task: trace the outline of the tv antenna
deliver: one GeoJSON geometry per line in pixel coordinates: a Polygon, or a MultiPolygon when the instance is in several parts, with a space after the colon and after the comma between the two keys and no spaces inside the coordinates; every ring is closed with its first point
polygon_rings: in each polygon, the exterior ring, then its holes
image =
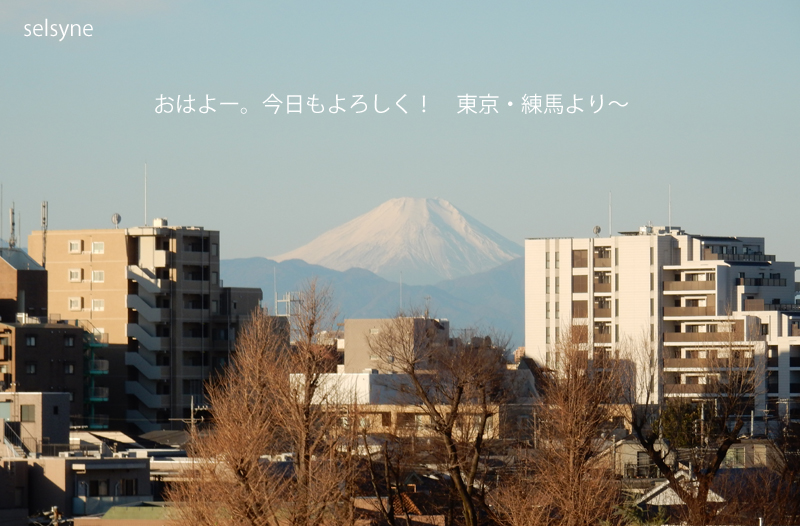
{"type": "Polygon", "coordinates": [[[121,220],[121,215],[118,213],[114,213],[111,218],[112,223],[115,225],[115,229],[117,229],[119,224],[121,220]]]}
{"type": "Polygon", "coordinates": [[[10,220],[11,228],[8,243],[9,248],[15,248],[16,244],[15,231],[15,217],[14,204],[12,201],[12,206],[10,209],[10,220]]]}
{"type": "Polygon", "coordinates": [[[599,237],[599,235],[601,231],[601,227],[598,225],[593,228],[593,232],[595,236],[595,237],[599,237]]]}
{"type": "Polygon", "coordinates": [[[46,264],[46,239],[48,223],[48,202],[43,200],[42,205],[42,215],[41,219],[42,233],[42,267],[45,268],[46,264]]]}

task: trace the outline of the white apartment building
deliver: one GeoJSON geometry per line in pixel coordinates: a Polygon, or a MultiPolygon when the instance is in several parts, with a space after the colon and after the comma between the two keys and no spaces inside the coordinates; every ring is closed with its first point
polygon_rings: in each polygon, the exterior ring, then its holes
{"type": "Polygon", "coordinates": [[[694,399],[712,396],[707,357],[735,341],[754,353],[753,366],[765,371],[763,386],[753,403],[757,415],[763,416],[763,409],[797,414],[800,403],[800,306],[796,305],[795,263],[777,261],[774,255],[766,254],[764,238],[691,235],[678,227],[648,226],[613,237],[529,239],[525,241],[525,354],[545,366],[554,366],[554,347],[562,332],[574,324],[586,325],[592,360],[628,345],[649,341],[657,364],[651,388],[657,399],[664,397],[688,397],[694,399]]]}

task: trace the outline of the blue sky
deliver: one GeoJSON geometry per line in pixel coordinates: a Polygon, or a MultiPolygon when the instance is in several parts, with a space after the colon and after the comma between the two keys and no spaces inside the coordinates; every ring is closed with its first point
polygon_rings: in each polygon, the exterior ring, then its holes
{"type": "Polygon", "coordinates": [[[6,206],[15,199],[26,235],[39,221],[40,201],[49,200],[51,229],[111,227],[111,213],[120,212],[125,227],[143,223],[143,164],[149,163],[149,217],[168,217],[171,224],[200,225],[222,231],[223,258],[279,255],[395,196],[442,197],[514,241],[543,236],[589,236],[595,223],[608,232],[608,192],[614,192],[614,231],[667,222],[668,184],[672,184],[672,222],[698,234],[767,236],[768,251],[800,261],[800,248],[793,224],[800,159],[800,2],[310,2],[98,1],[48,2],[4,0],[0,7],[0,169],[6,206]],[[218,105],[216,114],[155,114],[157,96],[238,101],[248,112],[218,105]],[[523,115],[520,105],[523,94],[561,94],[566,107],[577,94],[585,111],[575,115],[523,115]],[[260,103],[273,92],[285,102],[287,94],[316,95],[326,107],[325,114],[274,114],[260,103]],[[24,24],[45,23],[92,23],[92,38],[25,38],[24,24]],[[407,112],[354,114],[348,107],[356,93],[391,104],[404,93],[407,112]],[[498,95],[497,115],[458,115],[458,94],[498,95]],[[337,94],[348,99],[347,113],[332,115],[326,110],[337,94]],[[588,99],[602,95],[606,105],[595,115],[588,99]],[[610,99],[629,103],[625,108],[607,106],[610,99]]]}

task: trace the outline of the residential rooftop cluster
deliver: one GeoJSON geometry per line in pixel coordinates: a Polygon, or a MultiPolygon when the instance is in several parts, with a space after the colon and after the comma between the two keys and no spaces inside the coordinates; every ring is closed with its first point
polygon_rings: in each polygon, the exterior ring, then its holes
{"type": "MultiPolygon", "coordinates": [[[[525,240],[525,345],[511,353],[500,339],[473,330],[451,331],[450,321],[422,314],[391,319],[347,319],[333,332],[315,335],[323,369],[292,370],[290,385],[301,386],[314,373],[314,405],[336,407],[336,427],[361,430],[352,453],[364,467],[385,455],[384,483],[348,488],[360,522],[384,525],[392,500],[410,523],[452,525],[465,506],[454,501],[454,459],[443,460],[436,447],[447,424],[450,439],[476,453],[472,485],[480,495],[519,480],[521,468],[559,446],[565,437],[553,435],[554,393],[578,363],[577,381],[625,369],[629,384],[594,406],[604,413],[589,443],[596,466],[642,510],[687,506],[681,480],[699,485],[696,451],[713,446],[711,437],[731,437],[714,469],[785,473],[787,438],[800,420],[800,310],[794,265],[767,253],[764,238],[696,236],[674,226],[648,226],[616,236],[588,238],[541,238],[525,240]],[[666,408],[683,408],[690,434],[679,442],[658,431],[666,408]],[[410,447],[400,478],[389,483],[389,448],[410,447]],[[459,373],[474,359],[484,367],[498,366],[493,375],[459,373]],[[722,409],[736,379],[744,379],[733,408],[722,409]],[[653,411],[661,420],[636,420],[640,411],[653,411]],[[466,392],[463,401],[446,409],[456,399],[450,387],[466,392]],[[502,359],[496,363],[474,358],[493,353],[502,359]],[[407,334],[381,340],[401,326],[407,334]],[[459,356],[460,364],[447,363],[447,356],[459,356]]],[[[66,516],[76,525],[139,524],[180,520],[163,492],[172,484],[190,481],[200,459],[192,456],[191,441],[214,433],[214,412],[206,382],[229,374],[238,339],[254,315],[261,315],[261,289],[223,286],[220,274],[220,233],[199,227],[176,227],[159,218],[150,227],[32,232],[27,250],[0,248],[0,504],[0,523],[12,524],[38,514],[42,525],[66,516]]],[[[705,490],[717,509],[741,497],[717,480],[705,490]]],[[[297,466],[299,452],[289,449],[256,458],[260,464],[297,466]]],[[[484,498],[474,524],[494,522],[505,501],[484,498]]],[[[295,346],[293,331],[280,329],[278,339],[289,353],[295,346]]],[[[273,317],[277,327],[290,327],[292,313],[273,317]]]]}

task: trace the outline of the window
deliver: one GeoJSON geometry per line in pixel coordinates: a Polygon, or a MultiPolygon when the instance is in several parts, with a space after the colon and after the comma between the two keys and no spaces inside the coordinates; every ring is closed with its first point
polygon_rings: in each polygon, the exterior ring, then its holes
{"type": "Polygon", "coordinates": [[[380,331],[380,329],[378,328],[371,328],[369,332],[371,335],[375,335],[379,333],[380,331]]]}
{"type": "Polygon", "coordinates": [[[615,291],[619,291],[619,274],[617,273],[615,273],[614,284],[615,282],[615,291]]]}
{"type": "Polygon", "coordinates": [[[555,278],[555,293],[558,294],[560,293],[560,279],[557,275],[555,278]]]}
{"type": "Polygon", "coordinates": [[[724,461],[724,466],[727,468],[731,468],[736,469],[745,467],[745,448],[730,448],[727,452],[724,461]]]}
{"type": "Polygon", "coordinates": [[[59,413],[59,408],[56,404],[54,407],[53,405],[53,415],[58,415],[59,413]]]}
{"type": "Polygon", "coordinates": [[[104,242],[93,242],[92,245],[92,253],[95,254],[103,254],[104,252],[104,242]]]}
{"type": "Polygon", "coordinates": [[[74,347],[75,341],[75,337],[71,335],[69,335],[64,337],[64,346],[67,347],[74,347]]]}
{"type": "Polygon", "coordinates": [[[82,241],[78,240],[70,240],[68,243],[68,249],[69,253],[81,253],[82,251],[82,241]]]}
{"type": "Polygon", "coordinates": [[[212,272],[211,275],[211,283],[214,285],[218,284],[219,278],[219,273],[217,272],[212,272]]]}
{"type": "Polygon", "coordinates": [[[560,315],[560,304],[559,302],[555,302],[555,319],[559,319],[560,315]]]}
{"type": "Polygon", "coordinates": [[[547,277],[545,279],[545,293],[548,294],[550,293],[550,279],[551,278],[547,277]]]}
{"type": "Polygon", "coordinates": [[[31,347],[35,347],[36,345],[36,335],[27,335],[25,336],[26,340],[26,346],[31,347]]]}
{"type": "Polygon", "coordinates": [[[650,316],[654,316],[654,300],[652,297],[650,300],[650,316]]]}
{"type": "Polygon", "coordinates": [[[551,343],[550,338],[550,328],[548,327],[546,327],[545,339],[547,344],[551,343]]]}
{"type": "Polygon", "coordinates": [[[82,269],[70,269],[69,272],[69,281],[72,282],[81,282],[82,280],[82,269]]]}
{"type": "Polygon", "coordinates": [[[650,247],[650,265],[653,265],[654,263],[654,248],[652,247],[650,247]]]}
{"type": "Polygon", "coordinates": [[[650,276],[650,290],[653,291],[654,289],[654,275],[651,271],[650,276]]]}
{"type": "Polygon", "coordinates": [[[20,405],[20,422],[35,422],[35,405],[20,405]]]}
{"type": "Polygon", "coordinates": [[[25,370],[26,374],[32,375],[36,374],[37,367],[37,363],[34,361],[30,361],[25,363],[25,370]]]}
{"type": "Polygon", "coordinates": [[[769,325],[767,324],[762,324],[761,327],[761,334],[764,335],[769,335],[769,325]]]}
{"type": "Polygon", "coordinates": [[[83,305],[82,297],[73,297],[68,299],[69,305],[69,310],[72,311],[77,311],[82,309],[82,303],[83,305]]]}
{"type": "Polygon", "coordinates": [[[105,496],[109,496],[109,482],[106,478],[106,480],[89,480],[89,497],[105,496]]]}
{"type": "Polygon", "coordinates": [[[548,319],[550,318],[550,305],[549,301],[546,305],[545,318],[548,319]]]}
{"type": "Polygon", "coordinates": [[[121,494],[124,496],[134,496],[138,495],[138,479],[123,479],[121,482],[121,494]]]}
{"type": "Polygon", "coordinates": [[[65,364],[64,362],[64,374],[67,375],[73,375],[75,372],[75,367],[74,363],[70,362],[66,362],[65,364]]]}
{"type": "Polygon", "coordinates": [[[619,299],[615,299],[615,316],[619,316],[619,299]]]}
{"type": "Polygon", "coordinates": [[[213,256],[217,256],[218,254],[218,244],[215,243],[211,245],[211,255],[213,256]]]}
{"type": "Polygon", "coordinates": [[[548,269],[550,268],[550,252],[546,252],[545,255],[545,268],[548,269]]]}
{"type": "Polygon", "coordinates": [[[217,314],[219,313],[219,302],[216,300],[212,300],[211,305],[212,303],[212,313],[217,314]]]}
{"type": "Polygon", "coordinates": [[[104,271],[100,270],[98,271],[93,271],[92,274],[92,281],[96,283],[100,282],[104,282],[104,271]]]}
{"type": "Polygon", "coordinates": [[[92,301],[92,310],[95,311],[104,311],[104,300],[102,299],[95,299],[93,300],[92,301]]]}
{"type": "Polygon", "coordinates": [[[558,343],[559,341],[559,327],[556,327],[555,330],[555,342],[558,343]]]}

